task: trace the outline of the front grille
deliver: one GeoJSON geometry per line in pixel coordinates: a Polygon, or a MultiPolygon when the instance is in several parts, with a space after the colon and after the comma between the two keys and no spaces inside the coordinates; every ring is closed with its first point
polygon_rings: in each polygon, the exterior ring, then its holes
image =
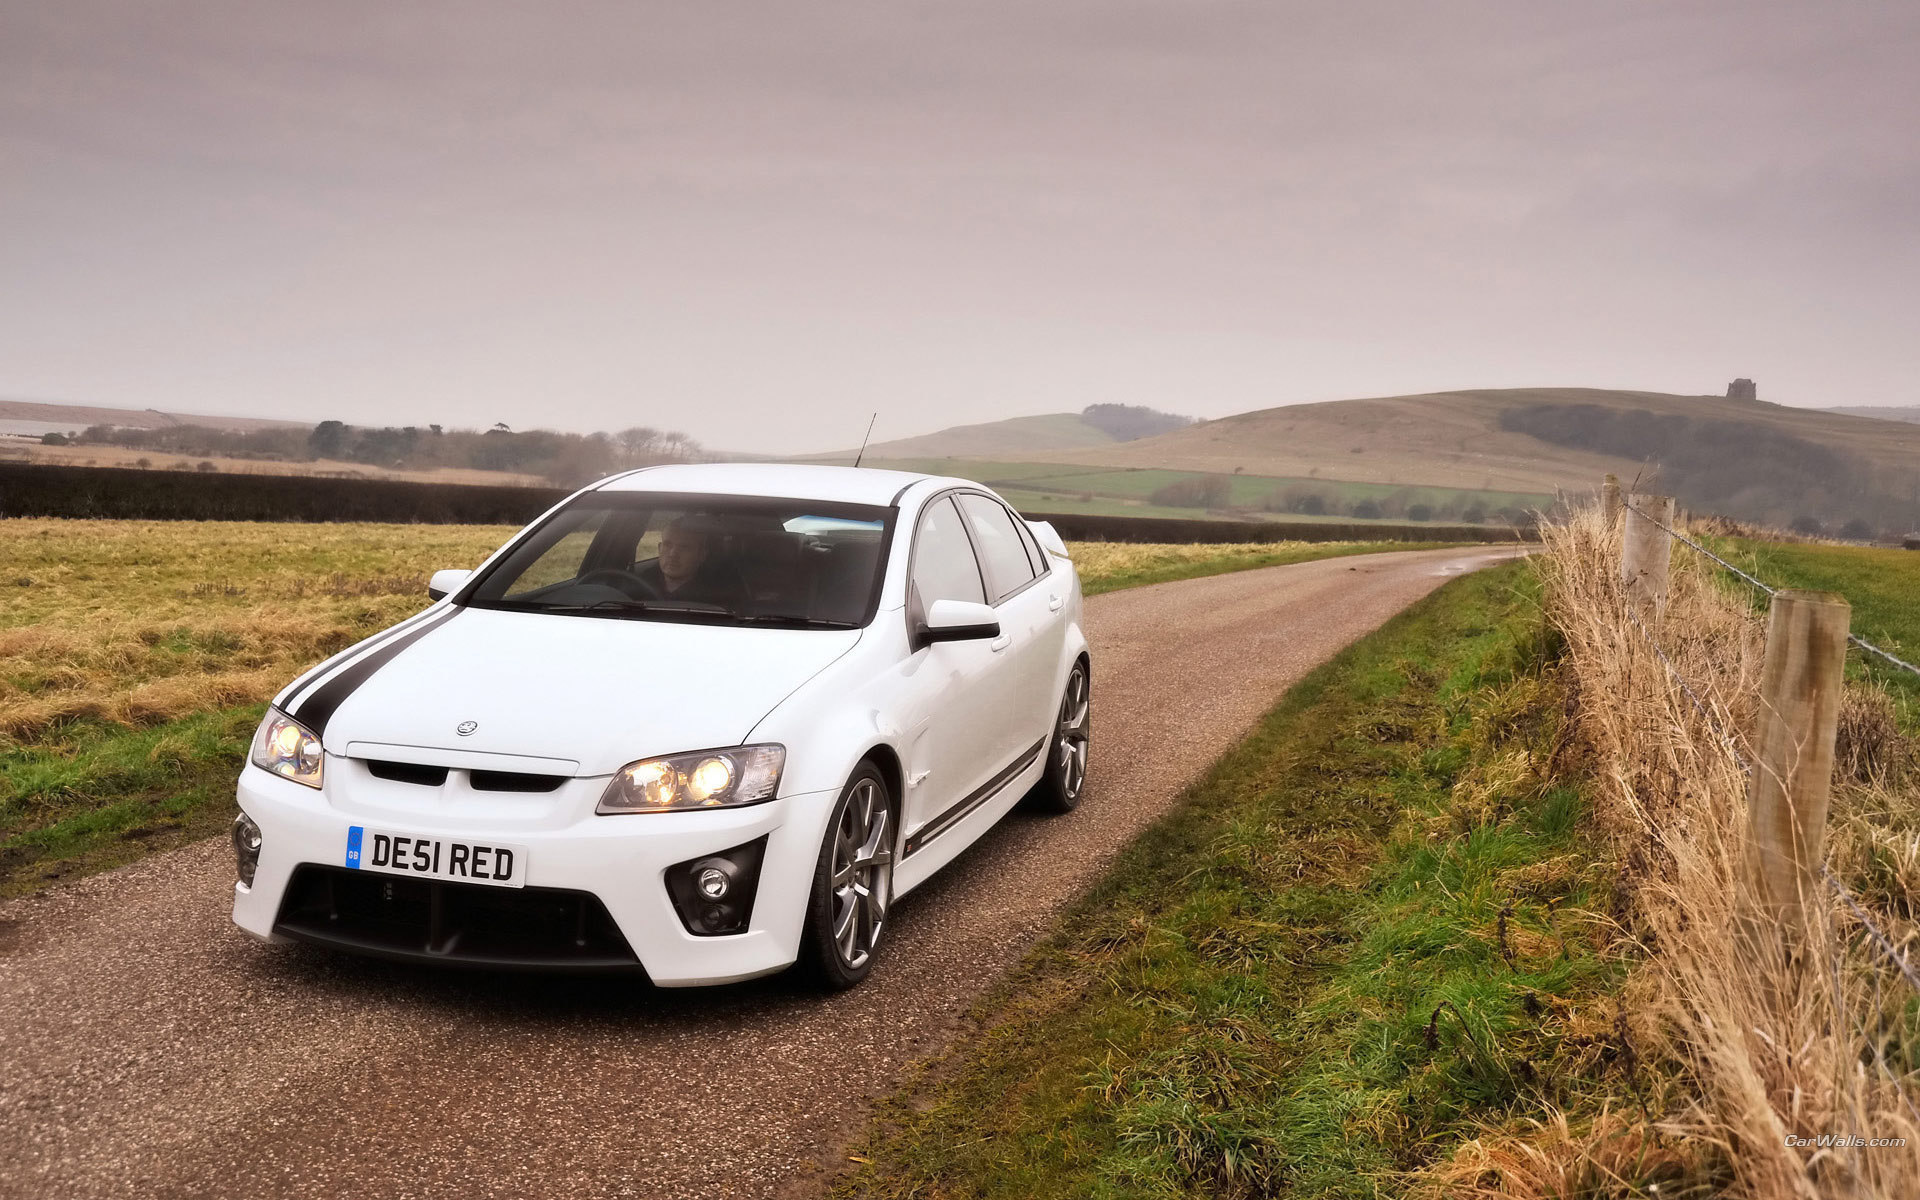
{"type": "Polygon", "coordinates": [[[530,887],[515,889],[410,878],[360,870],[305,864],[297,867],[285,893],[274,932],[304,941],[382,957],[480,967],[637,971],[640,963],[600,900],[588,892],[530,887]]]}
{"type": "Polygon", "coordinates": [[[437,787],[443,784],[449,772],[447,767],[369,759],[365,762],[370,773],[380,779],[432,787],[437,787]]]}
{"type": "MultiPolygon", "coordinates": [[[[542,793],[554,791],[567,781],[567,776],[488,770],[475,770],[468,773],[471,787],[478,791],[529,793],[542,793]]],[[[446,782],[449,772],[448,767],[372,759],[365,760],[369,772],[378,779],[437,788],[446,782]]]]}
{"type": "Polygon", "coordinates": [[[475,770],[470,773],[470,784],[477,791],[519,792],[533,793],[553,791],[563,784],[567,777],[561,776],[499,771],[475,770]]]}

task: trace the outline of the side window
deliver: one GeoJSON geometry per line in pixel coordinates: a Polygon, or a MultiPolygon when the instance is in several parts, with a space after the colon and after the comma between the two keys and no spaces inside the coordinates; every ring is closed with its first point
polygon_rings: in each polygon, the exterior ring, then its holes
{"type": "Polygon", "coordinates": [[[996,602],[1025,586],[1036,577],[1024,543],[1011,516],[1003,506],[987,497],[976,494],[960,494],[958,502],[972,532],[996,602]]]}
{"type": "Polygon", "coordinates": [[[923,609],[937,600],[946,599],[984,603],[985,596],[978,564],[958,514],[949,498],[943,497],[922,512],[913,549],[912,583],[923,609]]]}
{"type": "Polygon", "coordinates": [[[1038,544],[1036,536],[1028,524],[1016,516],[1015,524],[1026,547],[1030,561],[1034,565],[1036,577],[1051,574],[1052,565],[1049,557],[1043,548],[1038,544]]]}

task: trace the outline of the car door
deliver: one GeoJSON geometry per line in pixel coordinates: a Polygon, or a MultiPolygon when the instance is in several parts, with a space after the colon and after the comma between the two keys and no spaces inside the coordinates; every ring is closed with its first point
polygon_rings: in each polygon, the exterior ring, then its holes
{"type": "Polygon", "coordinates": [[[1003,635],[1013,639],[1006,653],[1014,662],[1017,689],[1006,711],[1008,721],[1006,753],[1009,760],[1027,752],[1051,734],[1059,698],[1055,693],[1056,675],[1064,645],[1063,597],[1049,566],[1043,575],[1031,538],[1024,534],[1018,517],[997,499],[980,493],[961,493],[955,498],[971,533],[993,604],[1000,616],[1003,635]]]}
{"type": "MultiPolygon", "coordinates": [[[[980,792],[1010,759],[1008,708],[1020,693],[1014,660],[1007,653],[1013,640],[1004,629],[998,638],[934,643],[911,650],[904,671],[909,687],[910,728],[902,825],[909,854],[981,799],[980,792]]],[[[911,631],[932,603],[941,598],[986,603],[986,587],[966,527],[950,496],[941,496],[924,508],[918,520],[911,548],[907,620],[911,631]]]]}

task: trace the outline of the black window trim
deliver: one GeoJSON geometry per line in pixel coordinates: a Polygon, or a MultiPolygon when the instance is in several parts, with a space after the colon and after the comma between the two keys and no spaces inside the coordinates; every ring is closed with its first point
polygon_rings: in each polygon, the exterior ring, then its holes
{"type": "MultiPolygon", "coordinates": [[[[1024,523],[1022,518],[1001,500],[991,494],[975,488],[954,488],[948,490],[953,494],[962,494],[979,496],[1005,511],[1016,527],[1016,533],[1024,523]]],[[[1050,570],[1047,574],[1035,574],[1024,583],[994,600],[989,601],[990,605],[996,608],[1013,599],[1051,574],[1050,570]]],[[[966,511],[960,509],[956,500],[955,509],[961,517],[963,528],[967,530],[969,540],[973,537],[966,511]]],[[[980,567],[984,581],[991,572],[975,545],[976,560],[980,567]]]]}

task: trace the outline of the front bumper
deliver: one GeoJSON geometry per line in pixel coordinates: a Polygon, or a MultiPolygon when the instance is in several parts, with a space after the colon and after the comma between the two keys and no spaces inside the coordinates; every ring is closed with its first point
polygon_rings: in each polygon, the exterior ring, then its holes
{"type": "Polygon", "coordinates": [[[262,847],[252,886],[236,883],[233,920],[244,931],[275,942],[292,937],[385,957],[516,968],[642,970],[660,986],[697,986],[751,978],[784,969],[797,958],[812,874],[837,792],[810,792],[740,809],[601,817],[590,810],[604,781],[577,780],[555,795],[528,798],[468,797],[366,783],[347,760],[330,759],[325,794],[248,766],[237,785],[238,805],[261,827],[262,847]],[[513,889],[439,883],[437,899],[422,880],[343,868],[348,828],[370,824],[430,837],[503,841],[527,847],[526,888],[513,889]],[[667,891],[665,873],[671,865],[725,851],[764,836],[768,840],[748,931],[739,934],[698,937],[688,932],[667,891]],[[330,875],[355,896],[334,898],[367,914],[369,880],[394,881],[379,900],[416,919],[438,900],[441,921],[457,918],[472,928],[501,934],[440,940],[443,951],[400,931],[369,937],[362,926],[345,936],[330,936],[319,889],[330,875]],[[501,931],[524,924],[549,908],[554,921],[581,930],[580,953],[528,952],[501,931]],[[600,913],[612,926],[599,929],[600,913]]]}

